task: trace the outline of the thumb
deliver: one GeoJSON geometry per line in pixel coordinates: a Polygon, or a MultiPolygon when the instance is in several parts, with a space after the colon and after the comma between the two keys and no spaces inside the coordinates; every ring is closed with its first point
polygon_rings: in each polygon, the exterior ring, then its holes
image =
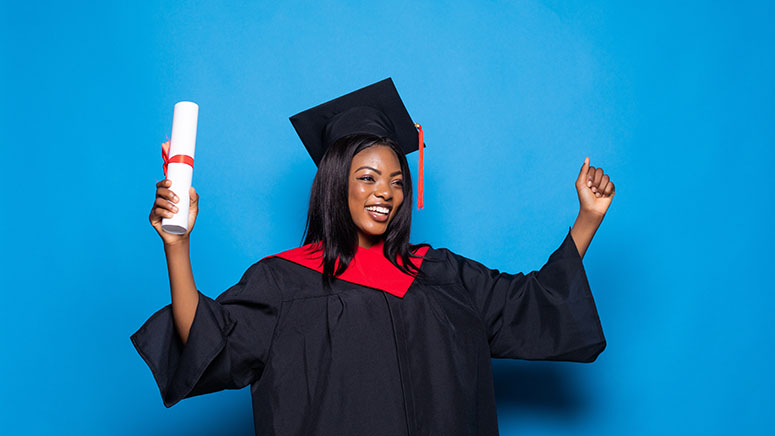
{"type": "Polygon", "coordinates": [[[189,192],[190,202],[194,204],[197,203],[198,203],[198,197],[199,197],[195,190],[194,186],[190,187],[189,192]]]}
{"type": "Polygon", "coordinates": [[[586,179],[589,169],[589,157],[585,157],[585,158],[584,162],[582,166],[576,182],[581,185],[586,186],[586,179]]]}

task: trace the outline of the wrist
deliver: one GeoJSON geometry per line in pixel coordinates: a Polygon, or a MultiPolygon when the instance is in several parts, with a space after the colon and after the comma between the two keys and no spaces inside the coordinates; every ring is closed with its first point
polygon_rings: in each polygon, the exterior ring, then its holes
{"type": "Polygon", "coordinates": [[[175,241],[171,242],[164,241],[164,251],[168,253],[188,252],[189,248],[189,238],[185,237],[175,241]]]}
{"type": "Polygon", "coordinates": [[[587,223],[595,223],[600,224],[605,216],[605,213],[601,213],[596,211],[581,209],[578,214],[577,221],[583,221],[587,223]]]}

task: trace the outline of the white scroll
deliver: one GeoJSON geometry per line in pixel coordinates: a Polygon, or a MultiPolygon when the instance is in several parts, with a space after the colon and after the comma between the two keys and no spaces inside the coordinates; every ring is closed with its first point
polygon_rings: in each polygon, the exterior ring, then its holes
{"type": "Polygon", "coordinates": [[[181,101],[174,105],[173,121],[168,154],[166,178],[171,181],[170,189],[180,198],[176,204],[178,211],[170,218],[162,218],[162,231],[173,234],[185,234],[188,230],[189,202],[190,204],[189,191],[192,185],[193,163],[195,148],[199,105],[193,102],[181,101]]]}

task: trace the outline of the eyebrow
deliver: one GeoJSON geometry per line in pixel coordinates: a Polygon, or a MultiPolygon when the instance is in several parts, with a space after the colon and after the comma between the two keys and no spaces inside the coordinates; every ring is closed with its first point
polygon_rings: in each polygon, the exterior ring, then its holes
{"type": "MultiPolygon", "coordinates": [[[[358,168],[354,171],[356,172],[362,169],[369,169],[375,172],[379,175],[382,175],[382,172],[372,167],[366,166],[362,166],[358,168]]],[[[399,171],[396,171],[389,175],[392,177],[398,175],[400,175],[402,173],[399,169],[399,171]]]]}

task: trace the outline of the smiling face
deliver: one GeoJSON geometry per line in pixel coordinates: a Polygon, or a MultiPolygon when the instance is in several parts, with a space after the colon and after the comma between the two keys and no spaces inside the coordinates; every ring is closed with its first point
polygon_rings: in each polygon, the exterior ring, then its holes
{"type": "Polygon", "coordinates": [[[362,150],[353,157],[349,173],[348,186],[348,201],[351,217],[358,230],[358,238],[359,246],[367,248],[372,246],[386,231],[403,200],[403,179],[400,163],[394,152],[390,147],[383,145],[376,145],[362,150]]]}

